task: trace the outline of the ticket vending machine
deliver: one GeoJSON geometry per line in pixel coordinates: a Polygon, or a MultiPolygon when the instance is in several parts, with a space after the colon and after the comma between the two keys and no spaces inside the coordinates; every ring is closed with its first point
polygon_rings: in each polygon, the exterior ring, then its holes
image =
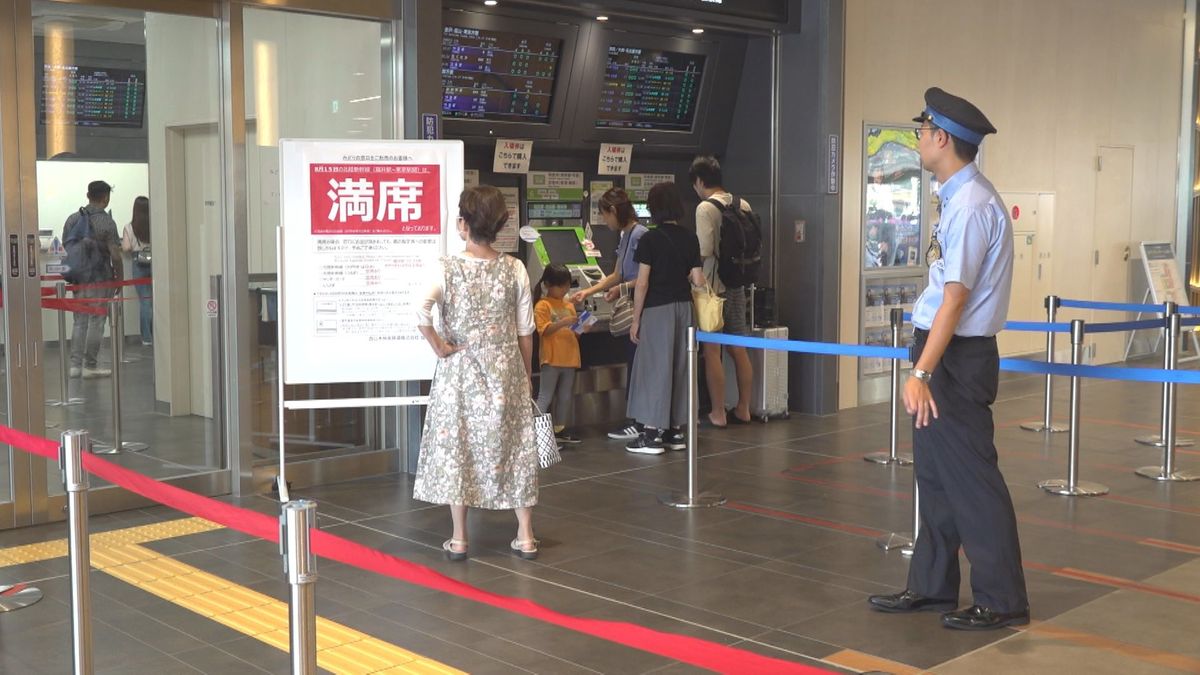
{"type": "MultiPolygon", "coordinates": [[[[582,227],[551,226],[537,228],[540,236],[530,248],[531,252],[527,265],[532,284],[537,284],[545,267],[551,264],[561,264],[566,266],[572,275],[572,291],[586,289],[599,283],[605,276],[595,257],[589,255],[585,249],[586,235],[582,227]]],[[[591,312],[602,322],[607,322],[612,312],[611,304],[604,299],[602,294],[595,294],[586,300],[584,308],[591,312]]]]}

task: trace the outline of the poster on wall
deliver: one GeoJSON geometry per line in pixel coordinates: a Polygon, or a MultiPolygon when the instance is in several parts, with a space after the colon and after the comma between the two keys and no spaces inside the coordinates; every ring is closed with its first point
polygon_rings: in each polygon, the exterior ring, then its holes
{"type": "Polygon", "coordinates": [[[632,202],[646,202],[650,188],[659,183],[668,182],[674,182],[674,174],[652,173],[630,173],[626,176],[625,183],[626,189],[629,197],[632,202]]]}
{"type": "Polygon", "coordinates": [[[915,131],[910,127],[867,126],[865,134],[863,241],[863,268],[917,267],[921,265],[921,241],[922,173],[915,131]]]}
{"type": "Polygon", "coordinates": [[[508,219],[505,225],[497,234],[493,247],[498,251],[505,253],[516,253],[519,249],[520,210],[519,206],[520,192],[519,187],[497,187],[504,198],[507,207],[508,219]]]}
{"type": "Polygon", "coordinates": [[[283,376],[286,384],[431,380],[437,360],[417,329],[414,311],[451,237],[458,246],[455,225],[457,200],[464,184],[463,145],[460,141],[318,141],[284,139],[279,141],[281,198],[279,281],[281,330],[285,341],[283,376]]]}

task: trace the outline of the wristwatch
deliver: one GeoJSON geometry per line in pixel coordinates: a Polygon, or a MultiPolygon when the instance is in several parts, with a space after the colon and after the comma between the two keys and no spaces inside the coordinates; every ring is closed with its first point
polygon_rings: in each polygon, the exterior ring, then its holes
{"type": "Polygon", "coordinates": [[[911,376],[921,381],[928,383],[931,378],[931,373],[927,371],[917,368],[913,368],[910,372],[911,376]]]}

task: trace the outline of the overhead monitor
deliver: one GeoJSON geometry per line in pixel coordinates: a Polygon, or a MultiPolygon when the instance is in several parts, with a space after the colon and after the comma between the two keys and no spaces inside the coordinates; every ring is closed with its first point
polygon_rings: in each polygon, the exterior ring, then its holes
{"type": "Polygon", "coordinates": [[[110,68],[100,68],[61,63],[44,63],[39,118],[41,124],[68,124],[80,126],[139,128],[143,126],[146,91],[146,71],[110,68]]]}
{"type": "Polygon", "coordinates": [[[550,263],[568,265],[589,264],[589,260],[582,247],[579,237],[579,230],[575,228],[549,228],[539,230],[541,236],[540,240],[546,252],[550,263]]]}
{"type": "Polygon", "coordinates": [[[616,44],[609,44],[595,126],[601,128],[691,132],[695,119],[706,59],[703,55],[616,44]]]}
{"type": "Polygon", "coordinates": [[[454,25],[445,25],[442,37],[442,116],[448,118],[545,124],[550,122],[555,84],[562,56],[563,39],[553,37],[454,25]]]}

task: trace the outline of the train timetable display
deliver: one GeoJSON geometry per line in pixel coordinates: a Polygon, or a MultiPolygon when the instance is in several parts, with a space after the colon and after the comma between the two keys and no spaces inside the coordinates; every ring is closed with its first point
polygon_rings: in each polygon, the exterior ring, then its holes
{"type": "Polygon", "coordinates": [[[445,25],[443,31],[442,48],[443,116],[453,118],[516,122],[549,123],[553,90],[561,54],[562,39],[445,25]]]}
{"type": "Polygon", "coordinates": [[[608,47],[607,59],[595,126],[605,128],[621,128],[691,132],[705,63],[705,55],[654,50],[614,45],[608,47]]]}
{"type": "Polygon", "coordinates": [[[88,67],[71,64],[57,64],[45,63],[43,71],[40,123],[61,122],[82,126],[141,128],[143,124],[146,80],[144,71],[88,67]]]}

